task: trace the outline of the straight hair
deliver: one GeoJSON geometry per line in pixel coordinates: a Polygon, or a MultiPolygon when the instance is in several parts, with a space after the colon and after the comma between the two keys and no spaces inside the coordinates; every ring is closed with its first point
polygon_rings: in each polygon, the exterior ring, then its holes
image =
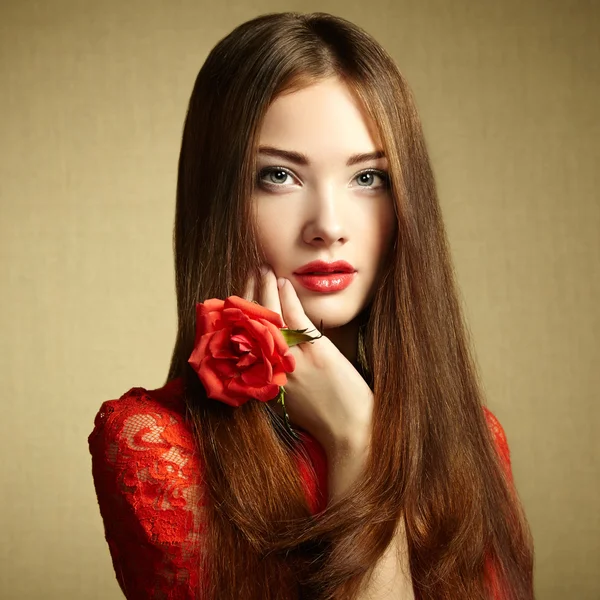
{"type": "Polygon", "coordinates": [[[375,568],[403,518],[405,525],[413,587],[418,600],[477,600],[492,597],[492,578],[505,599],[533,599],[533,551],[530,533],[518,496],[499,460],[483,409],[483,394],[459,300],[449,248],[422,128],[409,86],[388,53],[364,30],[344,19],[324,13],[303,14],[288,12],[263,15],[240,25],[213,48],[196,78],[185,121],[179,162],[174,238],[178,331],[167,380],[184,378],[186,413],[196,439],[208,501],[199,564],[202,584],[198,598],[226,600],[352,599],[375,568]],[[236,409],[209,398],[187,361],[194,346],[196,302],[242,294],[250,272],[259,278],[262,256],[251,202],[256,179],[256,156],[261,123],[270,104],[278,97],[332,77],[340,79],[357,98],[377,128],[389,166],[390,186],[398,226],[386,267],[364,319],[361,364],[375,398],[371,449],[364,477],[354,485],[345,501],[332,502],[316,516],[309,508],[294,455],[302,449],[287,434],[268,405],[251,401],[236,409]]]}

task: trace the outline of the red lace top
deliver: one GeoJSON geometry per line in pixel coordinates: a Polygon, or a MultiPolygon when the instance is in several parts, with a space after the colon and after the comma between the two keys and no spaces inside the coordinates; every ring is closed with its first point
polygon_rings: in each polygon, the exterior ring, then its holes
{"type": "MultiPolygon", "coordinates": [[[[178,378],[155,390],[132,388],[117,400],[104,401],[96,417],[93,430],[88,439],[92,462],[92,472],[101,515],[117,580],[127,600],[193,600],[198,587],[199,543],[202,536],[205,499],[201,483],[201,469],[192,434],[184,419],[183,380],[178,378]]],[[[327,466],[325,454],[319,443],[307,433],[299,432],[310,459],[310,464],[298,453],[297,459],[308,502],[313,514],[325,509],[327,501],[327,466]]],[[[492,413],[485,408],[485,413],[504,465],[511,480],[509,451],[503,429],[492,413]]]]}

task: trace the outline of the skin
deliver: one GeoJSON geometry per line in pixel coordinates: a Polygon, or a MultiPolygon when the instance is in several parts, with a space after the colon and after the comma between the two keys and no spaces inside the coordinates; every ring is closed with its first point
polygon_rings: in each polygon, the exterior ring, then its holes
{"type": "Polygon", "coordinates": [[[382,265],[384,255],[390,244],[396,228],[396,218],[387,180],[387,160],[384,156],[347,166],[350,156],[382,151],[375,127],[344,83],[334,77],[289,94],[278,97],[268,109],[260,131],[257,165],[259,176],[253,198],[261,243],[269,266],[277,276],[290,280],[309,319],[318,325],[322,319],[326,335],[351,362],[356,361],[357,316],[372,298],[382,265]],[[329,261],[344,259],[358,271],[355,280],[346,290],[326,294],[306,290],[292,273],[299,267],[315,259],[329,261]],[[300,165],[289,159],[259,151],[266,147],[293,151],[305,155],[310,164],[300,165]],[[381,174],[364,172],[377,169],[381,174]]]}
{"type": "MultiPolygon", "coordinates": [[[[367,453],[371,433],[373,394],[356,368],[357,316],[371,300],[397,226],[392,198],[387,181],[387,165],[375,127],[345,84],[337,78],[329,78],[303,89],[277,97],[267,111],[260,130],[257,163],[257,181],[252,199],[258,228],[259,241],[267,258],[261,281],[248,280],[245,296],[280,314],[288,328],[316,330],[315,323],[323,322],[325,335],[312,343],[302,343],[291,348],[296,360],[296,367],[286,383],[286,406],[291,422],[312,434],[327,452],[330,467],[353,457],[353,463],[345,469],[330,469],[330,494],[332,498],[343,494],[356,478],[367,453]],[[297,268],[315,259],[348,261],[357,271],[354,281],[346,290],[325,294],[306,290],[293,274],[297,268]],[[268,148],[303,154],[307,164],[301,164],[268,148]],[[349,159],[358,155],[363,157],[349,165],[349,159]]],[[[273,400],[270,406],[281,415],[281,407],[273,400]]]]}
{"type": "MultiPolygon", "coordinates": [[[[289,159],[258,151],[258,180],[253,198],[261,245],[267,258],[261,281],[248,280],[245,296],[280,314],[288,328],[315,330],[315,323],[323,322],[325,335],[311,343],[301,343],[291,348],[296,360],[296,368],[288,377],[286,387],[286,408],[293,424],[306,430],[320,442],[327,455],[329,502],[341,500],[365,469],[370,444],[374,395],[356,368],[357,317],[371,300],[397,225],[392,199],[385,179],[386,159],[380,156],[352,165],[347,164],[349,157],[382,150],[374,126],[346,86],[339,79],[332,78],[277,98],[268,109],[260,134],[259,145],[304,154],[309,164],[296,164],[289,159]],[[354,281],[343,291],[325,294],[306,290],[292,274],[299,267],[317,258],[328,261],[347,260],[357,271],[354,281]],[[385,174],[358,175],[366,169],[379,169],[385,174]]],[[[359,600],[397,598],[414,600],[403,519],[399,520],[396,534],[360,593],[359,600]]],[[[273,400],[269,405],[281,415],[280,406],[273,400]]]]}
{"type": "MultiPolygon", "coordinates": [[[[291,422],[314,435],[332,458],[351,449],[363,453],[369,442],[373,397],[366,383],[355,368],[358,330],[357,316],[371,300],[396,228],[393,202],[388,183],[387,164],[374,124],[345,84],[337,78],[329,78],[297,91],[279,96],[269,107],[261,127],[257,160],[257,179],[252,200],[258,229],[258,240],[267,258],[262,281],[248,280],[245,296],[280,314],[288,328],[316,330],[315,323],[323,322],[325,336],[311,344],[303,343],[292,348],[296,361],[296,370],[287,378],[286,403],[291,422]],[[344,259],[358,271],[351,285],[344,290],[328,293],[309,291],[301,285],[293,271],[316,258],[328,261],[344,259]],[[289,154],[302,155],[303,161],[289,154]]],[[[281,414],[280,406],[273,400],[271,407],[281,414]]]]}

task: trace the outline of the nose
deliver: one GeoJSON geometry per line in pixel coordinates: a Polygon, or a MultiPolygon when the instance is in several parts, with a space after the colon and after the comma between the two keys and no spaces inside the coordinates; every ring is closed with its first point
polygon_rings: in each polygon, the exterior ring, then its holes
{"type": "Polygon", "coordinates": [[[332,186],[328,186],[327,189],[317,190],[311,195],[310,208],[302,233],[303,241],[308,244],[315,245],[330,246],[337,243],[344,244],[347,240],[348,233],[345,223],[344,208],[342,204],[343,194],[336,194],[332,186]]]}

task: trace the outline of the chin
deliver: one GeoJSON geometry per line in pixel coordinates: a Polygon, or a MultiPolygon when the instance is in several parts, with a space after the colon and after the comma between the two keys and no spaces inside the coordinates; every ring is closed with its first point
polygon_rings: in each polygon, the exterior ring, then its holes
{"type": "Polygon", "coordinates": [[[344,291],[329,293],[318,293],[309,291],[294,282],[293,284],[300,301],[306,314],[313,324],[318,328],[322,319],[324,329],[330,329],[342,327],[357,317],[368,303],[368,291],[362,286],[355,287],[356,282],[344,291]]]}

